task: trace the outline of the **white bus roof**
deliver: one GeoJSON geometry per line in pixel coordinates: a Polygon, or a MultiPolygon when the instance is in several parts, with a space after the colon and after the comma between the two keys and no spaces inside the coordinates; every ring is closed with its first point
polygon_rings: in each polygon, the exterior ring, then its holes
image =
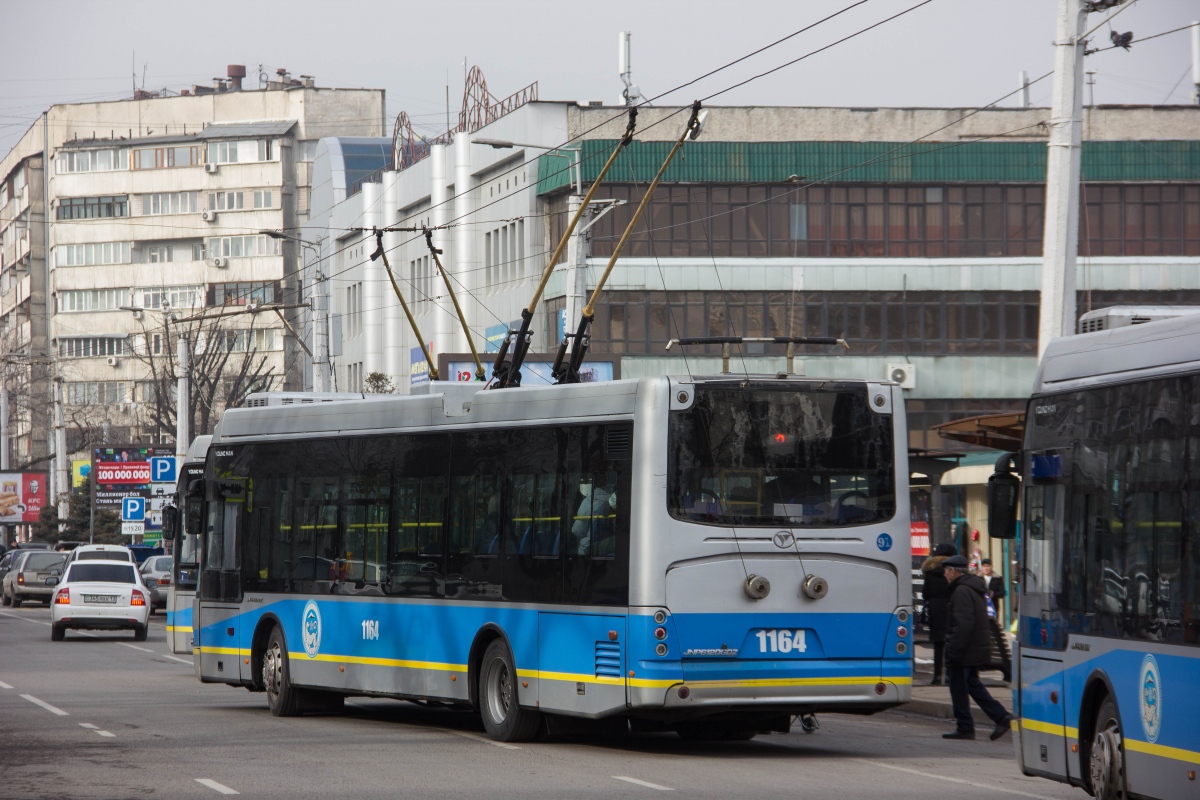
{"type": "Polygon", "coordinates": [[[1050,343],[1039,365],[1033,393],[1037,395],[1068,391],[1093,386],[1120,383],[1200,370],[1200,315],[1194,315],[1060,338],[1050,343]]]}
{"type": "Polygon", "coordinates": [[[207,451],[213,438],[211,435],[202,435],[194,438],[188,448],[185,458],[185,463],[203,463],[206,458],[207,451]]]}

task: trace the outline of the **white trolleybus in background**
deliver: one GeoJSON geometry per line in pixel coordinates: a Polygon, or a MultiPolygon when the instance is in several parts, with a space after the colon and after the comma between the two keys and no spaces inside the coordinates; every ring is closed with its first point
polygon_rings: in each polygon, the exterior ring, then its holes
{"type": "Polygon", "coordinates": [[[870,714],[903,703],[911,697],[910,530],[903,398],[895,383],[723,375],[711,378],[658,378],[478,392],[482,384],[431,384],[429,395],[312,404],[268,394],[224,414],[208,452],[200,508],[184,520],[201,538],[200,580],[194,615],[197,677],[263,691],[274,715],[340,707],[343,697],[362,694],[478,708],[489,736],[502,741],[524,740],[573,718],[608,719],[636,730],[674,730],[689,738],[749,738],[761,731],[787,731],[794,716],[826,711],[870,714]]]}
{"type": "Polygon", "coordinates": [[[212,436],[197,436],[190,444],[184,462],[180,465],[173,505],[167,507],[163,513],[164,538],[173,539],[171,585],[169,589],[166,611],[166,632],[172,652],[179,654],[192,654],[193,647],[192,607],[196,592],[196,583],[199,570],[199,535],[187,532],[185,520],[187,508],[182,500],[192,482],[203,479],[205,456],[212,436]]]}
{"type": "Polygon", "coordinates": [[[1200,796],[1200,715],[1196,712],[1200,689],[1200,314],[1057,339],[1050,344],[1041,362],[1027,416],[1024,450],[1018,458],[1003,457],[989,485],[989,524],[993,536],[1012,536],[1020,484],[1024,484],[1016,703],[1018,755],[1023,772],[1081,786],[1103,800],[1133,796],[1165,800],[1200,796]],[[1020,481],[1008,471],[1019,466],[1020,481]]]}

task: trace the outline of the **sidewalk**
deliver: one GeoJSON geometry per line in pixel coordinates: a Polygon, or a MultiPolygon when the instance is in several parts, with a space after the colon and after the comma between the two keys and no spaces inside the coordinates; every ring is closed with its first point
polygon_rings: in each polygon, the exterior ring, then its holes
{"type": "MultiPolygon", "coordinates": [[[[917,644],[914,649],[914,668],[912,701],[895,710],[946,719],[953,719],[953,712],[948,686],[929,686],[932,676],[933,651],[929,645],[917,644]]],[[[981,680],[995,699],[1011,712],[1013,706],[1011,685],[1003,682],[1000,672],[986,671],[980,674],[981,680]]],[[[978,726],[990,726],[993,722],[972,702],[972,712],[978,726]]]]}

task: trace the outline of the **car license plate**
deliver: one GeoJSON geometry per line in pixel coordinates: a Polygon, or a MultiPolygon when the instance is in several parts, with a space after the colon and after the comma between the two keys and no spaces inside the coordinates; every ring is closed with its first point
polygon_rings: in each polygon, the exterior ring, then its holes
{"type": "Polygon", "coordinates": [[[118,596],[104,595],[89,595],[85,594],[83,597],[85,603],[114,604],[118,601],[118,596]]]}

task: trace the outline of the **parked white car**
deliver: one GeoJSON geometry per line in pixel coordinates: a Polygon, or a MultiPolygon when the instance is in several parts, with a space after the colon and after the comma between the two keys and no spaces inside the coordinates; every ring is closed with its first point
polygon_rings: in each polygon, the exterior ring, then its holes
{"type": "Polygon", "coordinates": [[[69,563],[61,581],[54,578],[47,579],[47,584],[56,587],[51,605],[52,641],[63,641],[67,629],[103,629],[110,630],[133,629],[136,641],[146,641],[150,608],[150,592],[141,580],[134,564],[126,561],[88,559],[69,563]]]}

